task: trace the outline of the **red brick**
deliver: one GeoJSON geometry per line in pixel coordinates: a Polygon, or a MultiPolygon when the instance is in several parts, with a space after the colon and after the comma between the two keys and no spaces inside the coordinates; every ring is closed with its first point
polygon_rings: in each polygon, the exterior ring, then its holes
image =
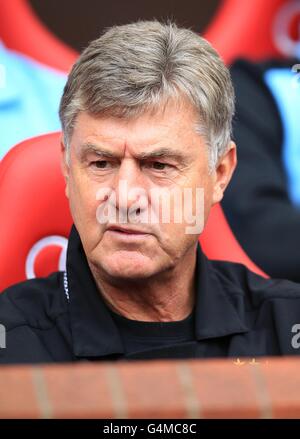
{"type": "Polygon", "coordinates": [[[36,418],[40,417],[40,413],[32,380],[32,369],[29,367],[14,367],[2,366],[0,370],[0,418],[36,418]]]}
{"type": "Polygon", "coordinates": [[[149,362],[138,362],[131,364],[123,364],[119,366],[125,395],[128,402],[128,416],[134,418],[183,418],[188,416],[184,390],[179,379],[176,362],[151,361],[149,362]]]}
{"type": "Polygon", "coordinates": [[[258,366],[249,365],[249,360],[240,360],[245,364],[238,365],[234,364],[233,360],[222,361],[218,360],[207,361],[194,361],[190,362],[190,367],[197,394],[200,404],[202,415],[206,418],[256,418],[261,416],[255,381],[251,369],[258,366]]]}
{"type": "Polygon", "coordinates": [[[272,410],[274,418],[300,418],[300,375],[299,371],[300,367],[300,360],[294,357],[286,357],[284,358],[269,359],[267,364],[263,365],[262,370],[267,389],[272,402],[272,410]]]}
{"type": "Polygon", "coordinates": [[[52,416],[56,418],[113,418],[115,415],[109,389],[107,385],[105,371],[108,365],[96,364],[78,364],[70,366],[69,365],[47,366],[43,368],[44,377],[46,385],[48,397],[52,408],[52,416]]]}
{"type": "Polygon", "coordinates": [[[260,359],[254,364],[249,364],[251,359],[242,359],[240,363],[234,364],[233,360],[153,361],[142,362],[84,363],[65,365],[0,367],[0,417],[21,418],[55,417],[60,418],[112,418],[116,417],[143,418],[176,418],[193,417],[216,418],[244,418],[267,417],[300,418],[300,358],[281,358],[260,359]]]}

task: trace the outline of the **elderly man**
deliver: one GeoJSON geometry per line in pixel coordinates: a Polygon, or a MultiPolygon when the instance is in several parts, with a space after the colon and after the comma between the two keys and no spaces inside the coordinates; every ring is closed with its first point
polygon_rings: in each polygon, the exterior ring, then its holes
{"type": "Polygon", "coordinates": [[[175,358],[229,356],[233,357],[287,354],[299,354],[298,331],[300,320],[300,285],[287,281],[266,280],[250,272],[240,264],[208,261],[197,242],[212,205],[220,201],[236,165],[236,147],[230,139],[232,117],[234,109],[234,95],[228,71],[214,49],[203,39],[189,30],[153,21],[113,27],[86,48],[74,66],[69,76],[60,105],[60,116],[63,129],[62,152],[62,166],[74,224],[69,241],[66,273],[57,272],[45,279],[30,280],[8,289],[0,298],[0,321],[5,331],[5,348],[0,349],[0,362],[5,363],[30,362],[60,362],[86,360],[175,358]]]}

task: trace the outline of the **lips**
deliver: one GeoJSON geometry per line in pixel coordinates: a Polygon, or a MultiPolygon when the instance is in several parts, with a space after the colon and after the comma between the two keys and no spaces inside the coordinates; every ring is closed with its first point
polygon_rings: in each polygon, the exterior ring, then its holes
{"type": "Polygon", "coordinates": [[[132,228],[130,228],[119,226],[115,225],[117,226],[111,226],[107,228],[107,231],[112,231],[129,235],[142,235],[149,234],[148,232],[132,228]]]}
{"type": "Polygon", "coordinates": [[[120,243],[124,244],[137,245],[142,245],[147,238],[152,235],[142,230],[129,227],[125,227],[114,225],[116,226],[111,226],[106,229],[111,239],[115,240],[120,243]]]}

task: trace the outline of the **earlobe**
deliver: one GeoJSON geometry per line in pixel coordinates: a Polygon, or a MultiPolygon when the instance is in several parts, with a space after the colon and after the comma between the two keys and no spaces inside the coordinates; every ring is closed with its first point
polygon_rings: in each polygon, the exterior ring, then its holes
{"type": "Polygon", "coordinates": [[[225,191],[230,181],[237,164],[236,148],[236,144],[231,141],[226,151],[223,156],[219,160],[215,172],[215,180],[213,196],[213,205],[221,201],[223,197],[225,191]]]}
{"type": "Polygon", "coordinates": [[[68,182],[66,182],[65,193],[66,197],[69,198],[69,187],[68,182]]]}
{"type": "Polygon", "coordinates": [[[213,200],[212,205],[213,205],[220,202],[222,200],[224,192],[220,186],[216,186],[218,187],[215,187],[213,195],[213,200]]]}

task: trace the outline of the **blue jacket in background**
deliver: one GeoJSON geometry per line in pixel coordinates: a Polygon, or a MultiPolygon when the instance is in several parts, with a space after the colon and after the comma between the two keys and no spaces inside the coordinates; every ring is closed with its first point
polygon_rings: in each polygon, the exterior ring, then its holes
{"type": "Polygon", "coordinates": [[[60,124],[58,116],[58,111],[59,103],[66,80],[66,74],[41,64],[25,56],[9,50],[0,42],[0,161],[11,147],[24,139],[48,132],[55,131],[60,129],[60,124]]]}

